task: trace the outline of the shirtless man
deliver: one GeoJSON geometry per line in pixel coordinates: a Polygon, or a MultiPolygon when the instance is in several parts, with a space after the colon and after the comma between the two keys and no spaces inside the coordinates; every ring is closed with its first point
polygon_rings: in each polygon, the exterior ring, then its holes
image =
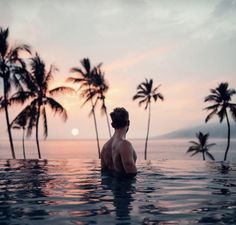
{"type": "Polygon", "coordinates": [[[104,145],[102,149],[101,156],[101,167],[102,171],[114,171],[120,173],[132,174],[136,174],[137,170],[135,164],[137,158],[136,154],[132,145],[126,138],[126,134],[129,128],[129,115],[127,111],[123,108],[115,108],[113,112],[110,114],[112,121],[112,126],[115,130],[114,134],[104,145]]]}

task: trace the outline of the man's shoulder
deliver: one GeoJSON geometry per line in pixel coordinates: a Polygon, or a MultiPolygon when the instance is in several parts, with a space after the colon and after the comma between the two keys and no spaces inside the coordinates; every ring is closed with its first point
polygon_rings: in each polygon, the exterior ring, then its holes
{"type": "Polygon", "coordinates": [[[121,144],[121,150],[130,149],[132,149],[132,145],[130,141],[126,140],[123,140],[121,144]]]}
{"type": "Polygon", "coordinates": [[[102,150],[103,151],[107,150],[106,149],[110,148],[111,144],[111,139],[109,140],[103,145],[102,150]]]}

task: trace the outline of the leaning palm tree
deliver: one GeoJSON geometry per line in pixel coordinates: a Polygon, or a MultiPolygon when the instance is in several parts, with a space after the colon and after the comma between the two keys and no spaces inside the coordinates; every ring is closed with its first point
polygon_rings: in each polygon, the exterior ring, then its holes
{"type": "Polygon", "coordinates": [[[151,111],[151,106],[152,98],[155,102],[159,99],[163,101],[164,99],[163,95],[162,94],[158,92],[160,85],[154,88],[153,87],[153,81],[154,80],[150,79],[151,80],[145,79],[145,81],[138,85],[136,95],[133,96],[133,100],[140,99],[139,104],[140,107],[143,104],[145,104],[145,111],[147,108],[149,109],[148,120],[147,132],[145,144],[144,158],[146,161],[147,157],[147,146],[149,134],[150,125],[151,111]]]}
{"type": "Polygon", "coordinates": [[[93,83],[97,97],[95,104],[100,100],[101,102],[101,108],[102,116],[104,113],[106,117],[109,134],[110,138],[111,136],[111,131],[109,119],[108,115],[107,108],[105,101],[106,96],[105,96],[109,88],[109,87],[105,78],[105,75],[103,71],[102,73],[100,66],[99,67],[95,67],[94,72],[94,81],[93,83]]]}
{"type": "Polygon", "coordinates": [[[205,122],[207,122],[215,115],[219,116],[220,122],[221,123],[224,119],[226,117],[227,124],[228,130],[227,141],[227,145],[224,157],[224,161],[227,160],[227,156],[230,145],[230,123],[229,119],[228,110],[229,110],[234,121],[236,121],[236,104],[231,102],[232,97],[235,93],[236,95],[236,90],[228,88],[228,84],[229,83],[225,82],[224,83],[220,83],[215,89],[210,89],[211,94],[209,95],[205,98],[205,102],[211,102],[214,104],[205,108],[207,110],[211,110],[211,111],[207,117],[206,116],[205,122]]]}
{"type": "Polygon", "coordinates": [[[65,122],[67,119],[67,113],[65,108],[57,101],[52,97],[56,94],[61,93],[72,93],[74,90],[71,88],[63,86],[54,88],[50,90],[49,85],[53,78],[53,73],[58,70],[51,64],[49,71],[46,71],[45,64],[36,52],[36,57],[31,58],[30,71],[26,73],[23,79],[24,85],[25,83],[26,90],[17,92],[16,94],[12,96],[11,101],[14,102],[19,102],[23,103],[28,100],[31,102],[20,112],[25,114],[29,107],[30,114],[29,123],[28,129],[30,133],[35,123],[36,129],[36,141],[38,153],[38,156],[41,160],[41,155],[39,143],[39,126],[40,116],[43,120],[43,124],[44,138],[48,137],[48,131],[46,110],[46,106],[49,106],[54,113],[55,114],[59,114],[65,122]]]}
{"type": "MultiPolygon", "coordinates": [[[[95,111],[96,102],[94,102],[94,97],[95,99],[96,92],[94,88],[94,73],[95,67],[92,68],[91,65],[89,58],[85,58],[80,61],[82,68],[76,67],[71,68],[70,72],[75,73],[79,76],[77,77],[70,77],[66,80],[75,84],[80,84],[79,90],[81,91],[81,97],[85,99],[85,100],[82,106],[89,102],[91,103],[91,110],[88,116],[92,115],[93,117],[96,135],[98,154],[99,160],[100,158],[100,148],[98,132],[96,116],[95,111]]],[[[95,68],[98,68],[102,65],[100,64],[95,68]]]]}
{"type": "Polygon", "coordinates": [[[205,155],[209,157],[211,160],[215,160],[212,154],[210,153],[209,152],[209,148],[215,145],[215,143],[208,144],[209,133],[205,134],[204,134],[202,132],[196,133],[197,141],[190,141],[191,144],[194,144],[188,148],[187,153],[192,153],[191,156],[191,157],[199,153],[202,154],[203,158],[204,161],[205,159],[205,155]]]}
{"type": "Polygon", "coordinates": [[[9,112],[8,108],[9,104],[8,100],[9,94],[13,86],[18,89],[21,89],[20,81],[19,80],[19,76],[21,76],[24,70],[25,66],[25,65],[24,61],[20,58],[19,53],[21,51],[25,51],[30,53],[30,49],[29,46],[25,45],[20,45],[13,47],[9,45],[8,36],[9,38],[9,32],[8,28],[4,30],[4,29],[0,27],[0,78],[2,78],[3,82],[3,100],[2,104],[4,108],[6,120],[7,128],[10,144],[12,156],[15,160],[15,154],[10,125],[9,112]]]}
{"type": "Polygon", "coordinates": [[[22,131],[22,141],[23,155],[24,159],[26,159],[25,148],[25,132],[27,124],[27,120],[29,119],[28,116],[27,112],[26,114],[25,112],[29,110],[27,108],[24,113],[21,113],[12,121],[11,126],[13,129],[22,129],[23,133],[22,131]]]}

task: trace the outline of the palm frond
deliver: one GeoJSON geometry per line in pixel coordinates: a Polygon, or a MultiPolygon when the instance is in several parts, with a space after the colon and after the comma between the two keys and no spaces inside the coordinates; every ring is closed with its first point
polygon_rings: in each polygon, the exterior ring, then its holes
{"type": "Polygon", "coordinates": [[[153,84],[153,79],[150,79],[149,82],[146,78],[146,85],[148,93],[151,93],[152,92],[153,84]]]}
{"type": "Polygon", "coordinates": [[[150,100],[150,98],[148,98],[148,100],[146,102],[145,109],[144,107],[145,111],[151,103],[150,100]]]}
{"type": "Polygon", "coordinates": [[[11,49],[10,50],[8,55],[9,61],[13,63],[18,62],[21,64],[22,62],[19,61],[19,53],[20,51],[24,51],[30,54],[31,54],[31,47],[29,45],[21,44],[23,45],[19,45],[11,49]]]}
{"type": "Polygon", "coordinates": [[[224,119],[226,114],[226,106],[223,105],[221,109],[219,110],[217,114],[220,120],[220,124],[224,119]]]}
{"type": "Polygon", "coordinates": [[[159,98],[160,99],[163,101],[164,100],[164,96],[160,93],[156,93],[158,94],[154,94],[153,97],[156,102],[159,98]]]}
{"type": "Polygon", "coordinates": [[[210,153],[207,151],[205,152],[208,157],[212,160],[215,160],[214,156],[210,153]]]}
{"type": "Polygon", "coordinates": [[[76,91],[72,88],[70,87],[60,86],[62,87],[58,87],[53,89],[49,91],[49,94],[53,96],[57,94],[74,94],[75,92],[76,91]]]}
{"type": "Polygon", "coordinates": [[[77,83],[86,82],[86,79],[82,78],[78,78],[70,77],[66,79],[66,82],[77,83]]]}
{"type": "Polygon", "coordinates": [[[105,102],[105,99],[102,100],[101,109],[101,111],[102,117],[105,113],[106,115],[107,109],[105,102]]]}
{"type": "Polygon", "coordinates": [[[8,41],[9,30],[7,27],[4,31],[4,29],[0,27],[0,54],[2,57],[3,59],[6,56],[8,49],[9,46],[8,41]]]}
{"type": "Polygon", "coordinates": [[[236,104],[234,104],[230,103],[229,106],[230,112],[232,117],[235,122],[236,122],[236,104]]]}
{"type": "Polygon", "coordinates": [[[59,114],[65,122],[67,119],[67,113],[63,106],[55,100],[53,98],[47,97],[46,103],[49,104],[50,107],[54,113],[54,115],[59,114]]]}
{"type": "Polygon", "coordinates": [[[142,93],[149,94],[147,88],[146,83],[142,82],[144,83],[142,83],[137,86],[137,90],[142,93]]]}
{"type": "Polygon", "coordinates": [[[13,127],[12,125],[12,129],[17,129],[18,130],[22,128],[22,127],[18,125],[14,125],[13,127]]]}
{"type": "Polygon", "coordinates": [[[236,90],[234,89],[228,89],[228,94],[230,97],[230,98],[234,95],[236,94],[236,90]]]}
{"type": "Polygon", "coordinates": [[[198,151],[194,152],[194,153],[190,155],[192,157],[197,154],[201,152],[199,151],[198,151]]]}
{"type": "Polygon", "coordinates": [[[198,146],[190,146],[187,151],[187,153],[198,151],[199,151],[199,150],[198,146]]]}
{"type": "Polygon", "coordinates": [[[213,110],[217,109],[220,105],[219,103],[212,105],[204,108],[204,110],[213,110]]]}
{"type": "Polygon", "coordinates": [[[207,149],[212,147],[213,146],[217,145],[214,143],[209,144],[205,145],[205,146],[207,149]]]}
{"type": "Polygon", "coordinates": [[[82,108],[86,103],[87,105],[87,102],[91,101],[95,96],[96,93],[94,92],[90,92],[86,94],[81,93],[81,95],[84,99],[85,97],[85,100],[82,105],[82,108]]]}
{"type": "Polygon", "coordinates": [[[212,94],[210,96],[209,94],[206,98],[205,96],[204,102],[215,102],[220,103],[220,99],[219,96],[212,94]]]}
{"type": "Polygon", "coordinates": [[[29,115],[30,106],[26,106],[13,120],[10,125],[11,127],[15,126],[24,127],[26,126],[29,115]]]}
{"type": "Polygon", "coordinates": [[[155,93],[156,93],[161,86],[161,84],[158,85],[158,86],[154,88],[152,92],[155,93]]]}
{"type": "Polygon", "coordinates": [[[144,103],[148,101],[148,99],[146,98],[141,100],[140,100],[138,104],[140,106],[144,103]]]}
{"type": "Polygon", "coordinates": [[[41,58],[39,56],[37,52],[35,56],[36,57],[31,58],[31,64],[30,62],[31,68],[32,75],[33,75],[38,87],[40,87],[40,89],[46,88],[44,87],[45,83],[45,74],[46,76],[45,69],[45,64],[41,58]]]}
{"type": "Polygon", "coordinates": [[[81,64],[84,68],[87,74],[88,75],[89,75],[91,71],[89,70],[91,70],[91,66],[90,61],[88,58],[83,58],[80,62],[81,64]]]}
{"type": "Polygon", "coordinates": [[[43,126],[44,130],[43,128],[44,132],[44,138],[46,139],[48,135],[48,131],[47,120],[46,109],[44,106],[42,109],[42,116],[43,122],[44,128],[43,126]]]}
{"type": "Polygon", "coordinates": [[[217,110],[219,109],[215,108],[210,114],[209,113],[205,120],[206,123],[215,115],[217,114],[217,110]]]}
{"type": "Polygon", "coordinates": [[[199,143],[195,141],[190,141],[188,142],[197,146],[199,146],[199,143]]]}
{"type": "Polygon", "coordinates": [[[10,104],[16,104],[20,103],[23,104],[29,99],[34,96],[34,93],[27,91],[20,91],[16,93],[10,98],[9,99],[10,104]]]}
{"type": "Polygon", "coordinates": [[[138,94],[134,95],[132,99],[135,100],[139,98],[145,98],[146,96],[141,94],[138,94]]]}
{"type": "Polygon", "coordinates": [[[36,104],[37,106],[37,101],[35,100],[31,102],[30,106],[29,115],[29,119],[27,129],[27,137],[31,136],[33,127],[37,126],[36,125],[37,116],[38,114],[36,104]]]}
{"type": "Polygon", "coordinates": [[[23,91],[23,88],[19,77],[16,73],[12,73],[12,74],[9,80],[10,80],[10,83],[14,86],[16,90],[23,91]]]}
{"type": "Polygon", "coordinates": [[[51,65],[49,70],[45,77],[45,81],[43,81],[47,84],[51,83],[49,82],[53,80],[53,73],[59,70],[58,69],[58,68],[53,65],[51,65]]]}

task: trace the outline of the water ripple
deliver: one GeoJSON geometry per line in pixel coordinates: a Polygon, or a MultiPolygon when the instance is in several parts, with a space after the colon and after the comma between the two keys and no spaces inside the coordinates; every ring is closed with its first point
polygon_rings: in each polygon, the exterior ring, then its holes
{"type": "Polygon", "coordinates": [[[101,175],[99,161],[63,160],[0,160],[0,224],[6,225],[15,224],[100,224],[209,224],[213,223],[222,224],[236,224],[236,166],[232,164],[225,165],[220,162],[178,161],[142,161],[138,163],[139,172],[134,179],[124,179],[101,175]]]}

